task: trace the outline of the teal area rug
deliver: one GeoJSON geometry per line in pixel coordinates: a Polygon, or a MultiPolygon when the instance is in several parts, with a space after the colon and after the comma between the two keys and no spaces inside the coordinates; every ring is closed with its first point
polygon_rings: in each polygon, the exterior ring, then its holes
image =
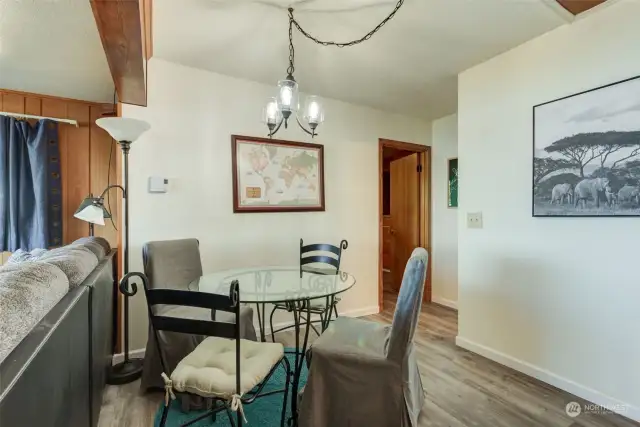
{"type": "MultiPolygon", "coordinates": [[[[250,427],[280,427],[283,394],[280,393],[258,399],[250,404],[244,405],[244,410],[246,418],[250,427]]],[[[178,427],[202,415],[207,411],[182,412],[179,401],[172,401],[165,426],[168,427],[178,427]]],[[[263,391],[270,391],[284,388],[285,382],[285,371],[283,367],[279,366],[263,389],[263,391]]],[[[217,414],[217,418],[215,422],[210,418],[206,418],[196,423],[192,424],[193,427],[232,427],[224,411],[217,414]]],[[[305,361],[301,376],[299,390],[306,384],[308,374],[305,361]]],[[[159,427],[163,409],[163,405],[161,405],[156,414],[154,426],[159,427]]],[[[290,388],[287,405],[287,418],[291,417],[291,396],[292,388],[290,388]]],[[[287,358],[289,359],[292,369],[295,362],[295,358],[293,354],[287,354],[287,358]]],[[[235,412],[233,415],[235,420],[235,412]]]]}

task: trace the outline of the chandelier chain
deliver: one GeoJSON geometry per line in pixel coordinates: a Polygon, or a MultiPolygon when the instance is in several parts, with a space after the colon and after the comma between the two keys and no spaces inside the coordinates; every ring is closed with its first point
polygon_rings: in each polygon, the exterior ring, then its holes
{"type": "Polygon", "coordinates": [[[294,62],[295,64],[295,51],[293,43],[293,22],[292,9],[289,9],[290,18],[289,21],[289,65],[287,69],[287,76],[293,76],[295,69],[294,62]]]}
{"type": "MultiPolygon", "coordinates": [[[[289,18],[289,28],[288,32],[289,40],[289,63],[287,69],[287,73],[286,80],[295,80],[293,75],[295,70],[295,50],[293,42],[293,30],[294,26],[304,36],[317,44],[324,46],[348,47],[356,45],[368,40],[393,18],[406,0],[398,0],[393,11],[374,28],[362,37],[358,39],[347,42],[323,41],[311,35],[301,27],[294,17],[294,8],[288,8],[289,18]]],[[[271,138],[280,128],[283,123],[287,129],[288,120],[291,110],[286,110],[287,114],[282,113],[279,123],[276,125],[276,120],[267,113],[267,122],[269,129],[269,137],[271,138]]],[[[300,122],[296,114],[295,118],[298,124],[304,131],[313,137],[317,135],[315,131],[318,125],[322,122],[323,118],[318,116],[318,105],[316,101],[316,108],[315,119],[313,122],[309,119],[310,131],[300,122]]],[[[293,85],[294,90],[297,90],[296,85],[293,85]]],[[[287,86],[291,91],[291,86],[287,86]]],[[[291,102],[291,92],[289,99],[291,102]]]]}
{"type": "Polygon", "coordinates": [[[361,38],[347,42],[323,41],[311,35],[303,29],[299,23],[295,19],[293,15],[293,9],[289,7],[290,29],[290,51],[293,51],[291,32],[291,23],[307,38],[318,44],[325,46],[348,47],[353,46],[368,40],[382,28],[385,24],[391,20],[402,6],[405,0],[398,0],[397,4],[392,12],[373,29],[361,38]]]}

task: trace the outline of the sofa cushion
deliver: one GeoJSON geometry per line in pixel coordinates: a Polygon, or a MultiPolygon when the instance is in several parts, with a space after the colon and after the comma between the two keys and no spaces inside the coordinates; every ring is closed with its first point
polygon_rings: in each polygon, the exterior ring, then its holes
{"type": "Polygon", "coordinates": [[[39,261],[48,263],[54,265],[64,272],[69,280],[69,286],[72,289],[80,285],[85,279],[95,268],[98,264],[98,258],[88,249],[81,246],[74,246],[71,245],[51,250],[47,252],[40,257],[39,261]]]}
{"type": "Polygon", "coordinates": [[[73,242],[70,246],[79,246],[84,247],[88,249],[93,252],[100,262],[111,250],[111,247],[108,241],[101,237],[93,237],[83,237],[73,242]]]}
{"type": "MultiPolygon", "coordinates": [[[[187,392],[206,397],[218,397],[228,399],[236,393],[236,377],[235,340],[216,337],[208,337],[178,364],[171,376],[174,388],[180,392],[187,392]]],[[[284,355],[284,346],[279,343],[265,343],[246,340],[241,340],[240,362],[241,374],[241,394],[248,392],[263,380],[273,367],[284,355]]]]}
{"type": "Polygon", "coordinates": [[[25,262],[18,264],[7,264],[0,269],[0,362],[9,354],[49,311],[69,291],[69,281],[65,274],[57,267],[50,264],[38,262],[25,262]]]}

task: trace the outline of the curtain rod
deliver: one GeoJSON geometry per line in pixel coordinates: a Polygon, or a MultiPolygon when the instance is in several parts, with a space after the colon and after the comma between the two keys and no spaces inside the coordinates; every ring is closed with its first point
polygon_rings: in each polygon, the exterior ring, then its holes
{"type": "Polygon", "coordinates": [[[16,113],[0,112],[0,115],[4,116],[20,118],[29,119],[38,119],[36,120],[44,119],[72,125],[79,128],[79,123],[75,120],[67,119],[63,119],[33,115],[16,113]]]}

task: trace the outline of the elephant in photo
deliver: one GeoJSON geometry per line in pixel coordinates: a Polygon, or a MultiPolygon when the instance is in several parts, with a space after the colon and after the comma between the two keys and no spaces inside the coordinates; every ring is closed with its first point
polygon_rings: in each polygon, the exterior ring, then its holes
{"type": "Polygon", "coordinates": [[[639,205],[640,201],[640,188],[636,186],[633,186],[626,184],[619,191],[617,197],[619,203],[630,202],[634,202],[639,205]]]}
{"type": "Polygon", "coordinates": [[[556,201],[559,204],[564,204],[566,200],[570,204],[572,203],[573,193],[573,189],[571,185],[567,183],[562,184],[558,184],[553,187],[552,191],[551,202],[549,203],[554,204],[556,201]]]}
{"type": "Polygon", "coordinates": [[[605,194],[607,202],[610,208],[617,204],[618,198],[617,193],[616,193],[612,190],[610,186],[605,187],[605,194]]]}
{"type": "Polygon", "coordinates": [[[575,208],[582,200],[582,207],[586,208],[587,199],[592,198],[595,202],[597,208],[600,208],[600,195],[606,193],[606,189],[609,185],[609,178],[592,178],[590,179],[584,179],[577,184],[574,190],[575,208]]]}

